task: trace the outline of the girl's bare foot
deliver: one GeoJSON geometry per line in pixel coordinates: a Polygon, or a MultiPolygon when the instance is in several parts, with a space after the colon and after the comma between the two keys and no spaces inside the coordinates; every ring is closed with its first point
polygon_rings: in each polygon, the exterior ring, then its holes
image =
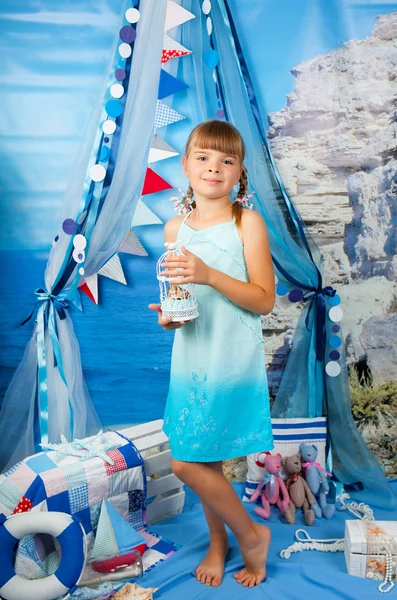
{"type": "Polygon", "coordinates": [[[240,547],[245,564],[245,568],[233,575],[239,583],[246,587],[253,587],[263,581],[266,577],[266,560],[271,537],[271,533],[269,528],[260,524],[254,523],[254,528],[256,533],[253,537],[252,541],[243,547],[240,547]]]}
{"type": "Polygon", "coordinates": [[[220,585],[222,581],[226,556],[229,550],[228,538],[220,535],[219,537],[211,539],[210,547],[204,560],[200,563],[195,572],[197,580],[206,585],[216,587],[220,585]]]}

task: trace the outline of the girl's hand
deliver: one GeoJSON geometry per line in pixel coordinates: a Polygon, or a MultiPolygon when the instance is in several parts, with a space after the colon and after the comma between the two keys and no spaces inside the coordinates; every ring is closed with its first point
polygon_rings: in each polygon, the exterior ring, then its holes
{"type": "Polygon", "coordinates": [[[184,321],[176,322],[172,322],[171,318],[163,318],[160,304],[150,304],[148,307],[150,310],[157,311],[158,315],[158,324],[165,330],[175,330],[181,328],[185,323],[184,321]]]}
{"type": "Polygon", "coordinates": [[[194,283],[206,285],[209,285],[209,283],[211,268],[207,265],[198,257],[182,246],[183,256],[168,256],[164,263],[161,266],[167,270],[160,272],[163,276],[171,278],[171,283],[176,283],[180,284],[189,283],[194,283]]]}

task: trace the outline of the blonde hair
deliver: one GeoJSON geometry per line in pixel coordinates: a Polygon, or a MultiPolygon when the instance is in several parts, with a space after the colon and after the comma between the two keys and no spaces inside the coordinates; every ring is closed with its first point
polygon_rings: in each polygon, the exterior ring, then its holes
{"type": "MultiPolygon", "coordinates": [[[[190,134],[186,144],[185,155],[188,156],[192,146],[195,145],[200,148],[213,150],[236,156],[242,165],[245,157],[245,148],[243,140],[239,132],[233,125],[228,122],[215,119],[211,119],[201,123],[194,128],[190,134]]],[[[237,198],[232,207],[232,214],[238,227],[240,225],[243,207],[238,201],[246,195],[248,188],[248,177],[247,170],[244,165],[242,171],[239,182],[240,187],[237,198]]],[[[187,195],[189,198],[193,198],[193,190],[189,184],[187,195]]],[[[192,205],[195,209],[195,203],[193,199],[192,205]]]]}

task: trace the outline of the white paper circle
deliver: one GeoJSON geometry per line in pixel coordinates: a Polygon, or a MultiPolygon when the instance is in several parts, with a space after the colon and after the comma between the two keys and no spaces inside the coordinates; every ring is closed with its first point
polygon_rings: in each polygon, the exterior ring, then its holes
{"type": "Polygon", "coordinates": [[[217,70],[213,69],[213,74],[212,74],[214,82],[217,83],[216,71],[217,70]]]}
{"type": "Polygon", "coordinates": [[[274,275],[275,283],[276,285],[279,281],[279,280],[276,274],[274,275]]]}
{"type": "Polygon", "coordinates": [[[335,377],[339,375],[341,371],[341,368],[339,363],[335,361],[331,361],[326,364],[326,365],[325,369],[327,374],[331,377],[335,377]]]}
{"type": "Polygon", "coordinates": [[[75,249],[72,256],[76,263],[81,263],[85,261],[85,252],[82,250],[75,249]]]}
{"type": "Polygon", "coordinates": [[[332,307],[329,311],[329,317],[332,322],[339,322],[341,321],[343,317],[343,313],[342,309],[338,306],[334,306],[336,307],[332,307]]]}
{"type": "Polygon", "coordinates": [[[103,132],[106,134],[113,134],[116,129],[116,122],[108,119],[109,120],[104,121],[103,125],[102,126],[103,132]]]}
{"type": "Polygon", "coordinates": [[[113,84],[110,89],[110,93],[113,98],[120,98],[123,96],[124,92],[124,86],[118,83],[117,84],[113,84]]]}
{"type": "Polygon", "coordinates": [[[126,20],[130,23],[136,23],[140,19],[140,15],[139,11],[135,8],[131,8],[126,11],[125,16],[126,20]]]}
{"type": "Polygon", "coordinates": [[[91,179],[95,182],[99,182],[103,181],[106,175],[106,171],[104,167],[102,165],[96,164],[90,168],[90,175],[91,179]]]}
{"type": "Polygon", "coordinates": [[[119,47],[119,53],[122,58],[127,58],[131,55],[132,51],[131,47],[130,45],[126,43],[122,43],[119,47]]]}
{"type": "Polygon", "coordinates": [[[203,0],[202,9],[203,13],[207,15],[211,10],[211,4],[210,0],[203,0]]]}
{"type": "Polygon", "coordinates": [[[212,32],[212,21],[210,17],[207,17],[206,22],[206,26],[208,35],[210,36],[212,32]]]}
{"type": "Polygon", "coordinates": [[[85,271],[86,270],[82,267],[80,268],[79,269],[79,273],[80,275],[84,275],[85,271]]]}
{"type": "Polygon", "coordinates": [[[81,234],[77,234],[73,239],[73,244],[76,250],[83,250],[85,249],[87,245],[87,241],[85,237],[81,234]]]}

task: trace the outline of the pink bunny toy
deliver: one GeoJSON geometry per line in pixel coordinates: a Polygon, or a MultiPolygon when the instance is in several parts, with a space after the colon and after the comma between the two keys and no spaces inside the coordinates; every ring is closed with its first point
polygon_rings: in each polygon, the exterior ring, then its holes
{"type": "Polygon", "coordinates": [[[281,467],[281,454],[274,455],[266,454],[263,464],[267,472],[259,483],[255,491],[250,498],[250,502],[255,502],[260,495],[263,508],[258,507],[254,509],[254,512],[264,519],[269,519],[272,505],[276,504],[283,516],[290,504],[290,500],[288,492],[284,482],[279,475],[281,467]]]}

